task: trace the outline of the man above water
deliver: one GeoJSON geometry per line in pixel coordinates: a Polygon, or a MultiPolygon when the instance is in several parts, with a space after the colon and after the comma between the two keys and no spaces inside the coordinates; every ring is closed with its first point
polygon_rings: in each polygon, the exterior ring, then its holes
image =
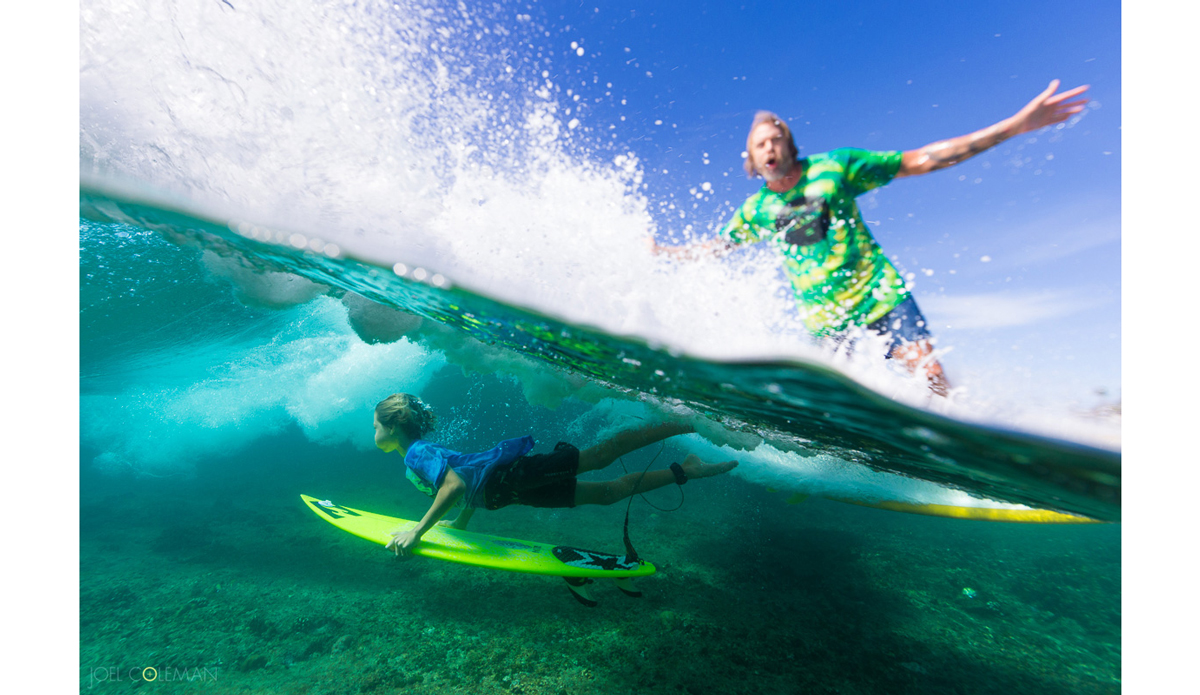
{"type": "Polygon", "coordinates": [[[748,135],[745,169],[749,177],[761,176],[766,182],[762,189],[747,199],[713,240],[677,247],[653,245],[654,252],[690,261],[703,253],[724,256],[740,244],[769,241],[781,256],[805,326],[815,336],[841,345],[858,326],[886,337],[888,358],[899,359],[912,372],[923,371],[933,392],[945,396],[949,387],[943,368],[933,355],[933,337],[903,278],[872,237],[855,202],[855,197],[900,177],[925,174],[952,166],[1019,134],[1060,123],[1083,109],[1087,99],[1068,101],[1086,91],[1086,85],[1057,94],[1059,80],[1054,80],[1049,87],[1013,116],[974,133],[936,142],[915,150],[879,152],[846,148],[800,158],[789,126],[772,112],[757,112],[748,135]]]}

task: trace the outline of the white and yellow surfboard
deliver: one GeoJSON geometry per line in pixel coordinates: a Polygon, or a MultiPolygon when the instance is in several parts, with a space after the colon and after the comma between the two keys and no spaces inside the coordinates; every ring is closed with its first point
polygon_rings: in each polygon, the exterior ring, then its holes
{"type": "MultiPolygon", "coordinates": [[[[826,495],[821,498],[844,503],[906,513],[957,519],[1019,523],[1048,524],[1076,524],[1103,523],[1087,517],[1048,510],[1025,507],[1020,505],[984,506],[988,501],[982,499],[979,506],[921,503],[890,500],[863,500],[826,495]]],[[[797,504],[809,498],[808,494],[796,493],[787,499],[787,504],[797,504]]]]}

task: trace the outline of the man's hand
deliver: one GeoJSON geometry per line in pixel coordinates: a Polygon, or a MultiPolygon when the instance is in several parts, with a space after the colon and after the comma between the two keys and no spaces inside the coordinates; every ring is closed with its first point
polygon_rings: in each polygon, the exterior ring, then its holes
{"type": "Polygon", "coordinates": [[[1068,102],[1067,100],[1084,93],[1090,86],[1084,85],[1055,95],[1060,83],[1059,79],[1054,79],[1046,89],[1016,114],[1013,118],[1014,135],[1035,130],[1065,121],[1071,116],[1082,111],[1088,100],[1086,98],[1068,102]]]}
{"type": "Polygon", "coordinates": [[[653,236],[647,236],[645,242],[647,248],[652,255],[659,256],[667,256],[679,260],[683,249],[680,247],[670,246],[659,244],[653,236]]]}
{"type": "Polygon", "coordinates": [[[386,548],[394,550],[397,557],[410,557],[412,550],[419,541],[419,537],[415,530],[400,530],[398,529],[388,533],[393,537],[386,545],[386,548]]]}
{"type": "Polygon", "coordinates": [[[989,127],[967,135],[936,142],[915,150],[905,151],[896,178],[925,174],[952,166],[972,157],[1014,136],[1050,125],[1061,123],[1084,108],[1088,100],[1065,101],[1089,89],[1086,85],[1055,95],[1060,82],[1056,79],[1052,81],[1047,89],[1013,116],[989,127]]]}
{"type": "Polygon", "coordinates": [[[647,238],[646,244],[652,255],[665,256],[676,261],[690,261],[697,260],[705,256],[712,256],[720,259],[734,249],[733,245],[721,238],[715,237],[702,242],[693,242],[675,246],[659,244],[652,236],[647,238]]]}

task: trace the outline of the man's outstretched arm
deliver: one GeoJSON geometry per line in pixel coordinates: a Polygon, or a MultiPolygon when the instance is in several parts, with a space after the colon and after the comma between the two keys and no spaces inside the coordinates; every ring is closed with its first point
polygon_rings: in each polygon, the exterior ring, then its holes
{"type": "Polygon", "coordinates": [[[651,237],[648,244],[653,255],[665,256],[677,261],[691,261],[707,256],[719,258],[724,256],[733,251],[736,246],[722,237],[717,236],[705,240],[674,246],[660,244],[651,237]]]}
{"type": "Polygon", "coordinates": [[[936,142],[917,149],[903,152],[901,165],[896,177],[910,176],[928,173],[952,166],[1020,134],[1062,122],[1083,109],[1087,99],[1068,101],[1088,90],[1087,84],[1055,95],[1060,83],[1057,79],[1050,83],[1049,87],[1013,116],[982,130],[966,135],[936,142]]]}

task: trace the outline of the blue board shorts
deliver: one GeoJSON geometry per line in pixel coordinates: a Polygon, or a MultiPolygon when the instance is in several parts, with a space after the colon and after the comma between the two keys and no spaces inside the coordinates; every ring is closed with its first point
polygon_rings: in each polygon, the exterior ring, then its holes
{"type": "MultiPolygon", "coordinates": [[[[914,299],[911,295],[882,317],[866,326],[864,330],[888,337],[888,350],[885,357],[891,359],[896,349],[912,342],[931,339],[932,335],[928,328],[928,323],[914,299]]],[[[847,352],[852,352],[856,342],[850,331],[843,331],[831,336],[834,345],[840,347],[844,345],[847,352]]]]}
{"type": "Polygon", "coordinates": [[[558,442],[553,452],[546,454],[536,454],[523,456],[508,464],[503,464],[490,474],[484,485],[485,509],[494,510],[513,504],[549,508],[567,508],[576,506],[574,502],[580,453],[577,447],[565,442],[558,442]]]}

